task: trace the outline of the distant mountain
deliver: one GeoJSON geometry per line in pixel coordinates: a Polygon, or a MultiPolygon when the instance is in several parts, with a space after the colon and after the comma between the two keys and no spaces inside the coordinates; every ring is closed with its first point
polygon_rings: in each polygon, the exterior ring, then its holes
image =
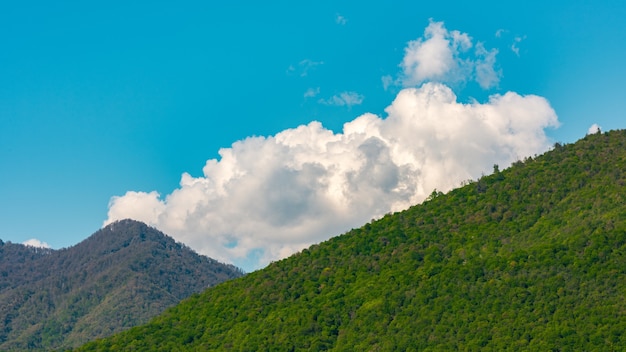
{"type": "Polygon", "coordinates": [[[215,351],[322,351],[478,351],[530,350],[538,351],[626,350],[626,130],[590,135],[574,144],[559,146],[541,156],[524,160],[503,171],[494,166],[494,174],[483,177],[445,195],[435,191],[426,202],[402,212],[393,214],[315,246],[244,277],[221,284],[183,301],[147,324],[83,346],[80,351],[215,351]]]}
{"type": "Polygon", "coordinates": [[[60,250],[43,249],[0,241],[0,350],[46,350],[76,346],[98,337],[104,337],[136,325],[145,323],[151,318],[190,295],[227,280],[243,275],[241,270],[200,255],[157,230],[137,221],[123,220],[109,225],[75,246],[60,250]]]}

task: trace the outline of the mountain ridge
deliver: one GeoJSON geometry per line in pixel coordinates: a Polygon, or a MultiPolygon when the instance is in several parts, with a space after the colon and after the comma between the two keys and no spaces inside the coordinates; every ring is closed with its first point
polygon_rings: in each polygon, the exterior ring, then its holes
{"type": "Polygon", "coordinates": [[[234,267],[200,255],[161,232],[140,222],[127,219],[108,225],[74,246],[57,250],[43,249],[4,242],[0,243],[0,301],[9,303],[0,306],[0,350],[11,350],[65,348],[75,346],[97,337],[103,337],[141,323],[192,294],[223,281],[240,276],[244,273],[234,267]]]}
{"type": "Polygon", "coordinates": [[[139,350],[228,350],[233,351],[266,350],[288,351],[301,350],[494,350],[619,350],[625,346],[626,312],[623,307],[626,294],[626,130],[589,135],[572,145],[555,144],[554,149],[542,155],[525,159],[502,171],[494,166],[494,173],[444,194],[434,192],[428,201],[404,211],[392,214],[307,249],[239,279],[226,282],[187,299],[155,318],[148,324],[81,346],[80,351],[139,350]]]}

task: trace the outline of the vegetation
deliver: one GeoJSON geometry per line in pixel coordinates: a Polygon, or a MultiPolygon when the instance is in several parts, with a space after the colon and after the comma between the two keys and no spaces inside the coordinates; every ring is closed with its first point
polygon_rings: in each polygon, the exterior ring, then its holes
{"type": "Polygon", "coordinates": [[[240,270],[199,255],[156,230],[136,221],[124,220],[107,226],[76,246],[60,250],[42,249],[0,241],[0,350],[49,350],[53,348],[74,347],[95,338],[107,336],[133,326],[145,323],[151,318],[195,292],[199,292],[222,281],[243,275],[240,270]]]}
{"type": "Polygon", "coordinates": [[[559,145],[544,155],[518,162],[503,172],[494,166],[494,173],[443,195],[437,192],[425,203],[370,223],[239,279],[226,282],[187,299],[145,325],[84,345],[79,351],[186,351],[209,350],[249,351],[333,350],[338,351],[540,350],[545,351],[624,350],[626,343],[626,130],[590,135],[572,145],[559,145]]]}

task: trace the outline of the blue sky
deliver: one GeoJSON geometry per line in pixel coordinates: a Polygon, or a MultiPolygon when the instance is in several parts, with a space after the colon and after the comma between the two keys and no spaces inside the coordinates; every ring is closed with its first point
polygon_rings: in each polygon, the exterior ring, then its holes
{"type": "MultiPolygon", "coordinates": [[[[35,238],[57,248],[74,245],[114,218],[108,203],[130,191],[142,195],[158,192],[161,197],[144,200],[161,214],[167,196],[186,192],[180,177],[185,173],[189,184],[214,184],[225,171],[248,170],[251,175],[262,170],[245,167],[245,150],[270,148],[246,138],[253,136],[269,138],[318,120],[323,128],[312,129],[327,137],[348,136],[343,126],[368,112],[386,119],[388,108],[405,88],[420,88],[425,81],[440,82],[452,91],[459,103],[487,103],[490,95],[514,92],[520,96],[535,95],[546,100],[557,115],[560,126],[542,129],[550,142],[575,142],[595,123],[604,130],[624,128],[626,61],[625,2],[608,1],[440,2],[393,1],[376,3],[357,1],[297,3],[237,1],[224,4],[201,2],[109,2],[104,3],[24,1],[1,5],[0,16],[0,240],[20,242],[35,238]],[[425,28],[440,22],[451,39],[453,31],[469,36],[472,46],[454,60],[478,60],[478,43],[493,55],[497,82],[485,88],[470,73],[460,78],[428,76],[425,80],[410,83],[401,65],[410,42],[426,43],[425,28]],[[229,148],[239,140],[240,149],[230,149],[240,166],[228,169],[219,148],[229,148]],[[220,166],[207,171],[202,169],[211,158],[220,166]]],[[[423,181],[411,196],[395,195],[384,208],[373,203],[358,216],[313,224],[317,235],[290,226],[289,221],[261,209],[288,214],[299,206],[307,209],[295,215],[305,225],[310,217],[325,218],[319,209],[308,209],[304,192],[286,196],[283,186],[323,171],[301,171],[314,163],[301,152],[270,160],[310,160],[298,166],[279,166],[267,176],[251,180],[248,192],[205,197],[193,211],[228,206],[227,200],[247,196],[250,203],[260,202],[258,208],[220,213],[190,222],[172,209],[167,223],[143,218],[206,255],[233,249],[232,255],[219,258],[252,270],[310,244],[340,232],[421,197],[433,184],[423,181]],[[290,244],[265,248],[263,235],[240,236],[228,221],[206,224],[211,219],[235,219],[239,217],[261,218],[249,228],[284,229],[301,237],[296,241],[273,237],[269,242],[285,241],[290,244]],[[221,227],[221,233],[198,240],[211,227],[221,227]]],[[[503,154],[480,157],[483,166],[510,161],[503,154]]],[[[459,169],[457,177],[481,175],[479,170],[459,169]]],[[[364,142],[355,147],[366,155],[375,148],[364,142]]],[[[283,139],[308,137],[288,132],[283,139]]],[[[386,146],[396,137],[379,136],[386,146]]],[[[119,204],[117,215],[132,214],[119,204]]],[[[392,156],[394,166],[400,167],[397,156],[392,156]]],[[[519,154],[521,148],[507,145],[519,154]]]]}

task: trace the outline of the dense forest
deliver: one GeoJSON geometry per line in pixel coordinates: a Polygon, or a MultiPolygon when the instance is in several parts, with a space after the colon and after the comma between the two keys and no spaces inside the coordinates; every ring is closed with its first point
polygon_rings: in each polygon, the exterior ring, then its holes
{"type": "Polygon", "coordinates": [[[143,323],[192,294],[243,274],[239,269],[199,255],[155,229],[136,221],[124,220],[112,224],[100,230],[84,241],[70,248],[59,250],[43,249],[0,241],[0,350],[45,350],[74,347],[98,337],[103,337],[143,323]]]}
{"type": "Polygon", "coordinates": [[[229,281],[188,298],[147,324],[83,346],[80,351],[194,351],[199,350],[266,351],[325,350],[345,351],[536,350],[546,351],[623,350],[626,346],[626,153],[626,130],[589,135],[574,144],[557,144],[547,153],[520,161],[503,171],[494,165],[494,173],[445,194],[435,191],[427,201],[402,212],[391,214],[236,280],[229,281]]]}

